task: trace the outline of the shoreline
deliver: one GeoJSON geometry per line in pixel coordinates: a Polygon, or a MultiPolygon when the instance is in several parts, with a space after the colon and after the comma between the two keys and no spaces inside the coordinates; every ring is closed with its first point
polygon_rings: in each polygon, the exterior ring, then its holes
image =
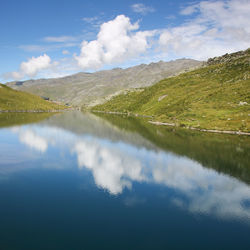
{"type": "MultiPolygon", "coordinates": [[[[248,132],[237,131],[223,130],[219,130],[207,129],[203,129],[191,127],[181,127],[183,128],[193,130],[204,132],[217,133],[227,134],[242,135],[248,135],[249,137],[250,133],[248,132]]],[[[156,125],[168,126],[179,127],[173,123],[165,123],[161,122],[147,121],[150,123],[156,125]]]]}
{"type": "Polygon", "coordinates": [[[61,110],[46,110],[48,111],[42,110],[0,110],[0,113],[55,113],[68,111],[79,110],[77,109],[65,109],[61,110]]]}
{"type": "MultiPolygon", "coordinates": [[[[216,133],[220,134],[224,134],[241,135],[246,135],[250,136],[250,132],[234,131],[226,130],[222,130],[204,129],[192,127],[182,127],[180,128],[194,130],[202,132],[216,133]]],[[[136,114],[131,113],[127,113],[111,111],[102,111],[92,110],[93,113],[102,113],[119,115],[123,115],[139,117],[149,118],[153,118],[153,116],[148,116],[136,114]]],[[[148,121],[148,123],[155,125],[162,126],[180,127],[175,124],[176,123],[167,123],[155,121],[148,121]]]]}
{"type": "Polygon", "coordinates": [[[12,111],[8,110],[5,111],[1,110],[0,113],[53,113],[62,112],[65,110],[51,110],[47,111],[37,110],[39,111],[29,110],[25,111],[25,110],[12,111]]]}

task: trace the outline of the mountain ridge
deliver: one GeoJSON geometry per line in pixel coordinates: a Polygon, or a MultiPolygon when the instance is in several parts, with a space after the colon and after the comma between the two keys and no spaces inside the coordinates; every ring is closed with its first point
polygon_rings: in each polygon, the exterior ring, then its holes
{"type": "Polygon", "coordinates": [[[53,100],[77,106],[93,106],[97,104],[105,102],[107,98],[120,93],[118,92],[128,89],[150,86],[162,79],[202,66],[203,62],[190,59],[179,59],[169,62],[160,61],[155,63],[137,65],[124,69],[120,68],[116,68],[109,70],[98,71],[93,73],[81,72],[67,76],[58,78],[42,79],[22,81],[17,81],[6,83],[6,85],[14,89],[21,90],[38,95],[47,97],[53,100]]]}
{"type": "Polygon", "coordinates": [[[250,55],[250,49],[209,59],[204,66],[197,69],[162,80],[151,86],[138,89],[138,91],[128,91],[114,97],[105,103],[92,108],[96,111],[128,113],[139,115],[152,117],[152,121],[158,124],[162,124],[199,129],[225,131],[225,130],[234,131],[250,132],[250,55]]]}

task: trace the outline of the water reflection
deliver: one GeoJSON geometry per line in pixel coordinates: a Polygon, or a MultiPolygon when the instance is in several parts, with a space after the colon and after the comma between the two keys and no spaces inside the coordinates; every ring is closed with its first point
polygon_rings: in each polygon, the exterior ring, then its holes
{"type": "Polygon", "coordinates": [[[117,194],[122,192],[124,188],[132,188],[132,183],[136,181],[141,182],[145,182],[164,185],[168,188],[177,191],[181,191],[182,195],[173,199],[174,203],[192,212],[211,214],[223,217],[245,217],[250,218],[250,209],[241,205],[246,201],[250,199],[250,187],[243,183],[226,175],[220,174],[213,170],[204,168],[198,163],[186,158],[180,158],[170,154],[160,151],[158,152],[150,151],[144,148],[138,148],[120,143],[113,143],[109,144],[99,141],[95,137],[94,142],[91,140],[83,140],[76,144],[75,148],[78,158],[78,166],[81,168],[85,167],[92,171],[96,185],[106,189],[112,194],[117,194]],[[184,200],[182,194],[185,195],[184,200]]]}
{"type": "Polygon", "coordinates": [[[112,194],[117,194],[122,192],[125,187],[130,188],[132,187],[132,181],[139,181],[146,180],[146,178],[142,172],[143,167],[141,162],[135,158],[132,154],[129,153],[129,146],[126,151],[126,145],[118,145],[115,143],[106,143],[101,141],[96,138],[87,139],[83,139],[76,143],[73,150],[77,153],[78,165],[81,170],[84,167],[91,170],[96,184],[98,186],[108,190],[112,194]]]}
{"type": "Polygon", "coordinates": [[[48,141],[44,138],[41,136],[40,136],[31,129],[23,131],[19,127],[13,129],[13,132],[17,132],[19,135],[19,139],[21,143],[25,144],[30,147],[34,149],[43,153],[47,150],[48,146],[48,141]]]}
{"type": "MultiPolygon", "coordinates": [[[[231,176],[218,172],[212,168],[208,168],[200,163],[185,156],[179,156],[164,150],[135,132],[126,132],[130,141],[123,140],[124,132],[108,122],[103,123],[99,118],[78,113],[81,119],[88,119],[88,128],[85,123],[77,124],[82,128],[74,133],[74,127],[69,126],[67,122],[62,123],[62,119],[73,114],[64,114],[58,117],[53,117],[46,121],[37,125],[27,125],[0,130],[0,135],[3,139],[0,143],[0,155],[1,159],[0,170],[0,175],[12,174],[32,167],[41,168],[72,169],[91,172],[96,186],[108,192],[112,195],[119,195],[126,190],[133,190],[135,184],[150,184],[164,189],[166,193],[171,191],[175,194],[168,197],[173,205],[191,212],[211,215],[223,218],[243,218],[250,223],[250,187],[245,183],[231,176]],[[13,144],[11,155],[4,157],[4,150],[8,138],[12,138],[13,144]],[[19,159],[19,164],[12,159],[16,154],[19,159]],[[26,162],[30,159],[30,164],[20,164],[26,162]],[[109,132],[100,134],[100,130],[109,132]],[[97,121],[100,127],[95,128],[97,121]]],[[[133,199],[126,199],[126,204],[137,204],[133,199]]],[[[136,199],[145,202],[144,196],[136,199]]]]}

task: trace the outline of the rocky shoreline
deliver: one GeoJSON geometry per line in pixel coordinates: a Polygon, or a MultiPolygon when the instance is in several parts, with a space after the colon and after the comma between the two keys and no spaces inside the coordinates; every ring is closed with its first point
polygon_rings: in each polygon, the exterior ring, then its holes
{"type": "Polygon", "coordinates": [[[52,110],[0,110],[0,113],[55,113],[68,111],[79,110],[79,108],[70,108],[66,109],[52,110]]]}
{"type": "MultiPolygon", "coordinates": [[[[238,131],[222,130],[203,129],[196,128],[192,127],[182,127],[184,128],[192,130],[195,130],[203,132],[218,133],[229,134],[246,135],[250,135],[250,133],[246,132],[238,131]]],[[[161,122],[147,121],[152,124],[157,125],[172,126],[177,127],[177,125],[173,123],[165,123],[161,122]]]]}
{"type": "Polygon", "coordinates": [[[62,112],[66,110],[50,110],[46,111],[42,110],[0,110],[0,113],[51,113],[62,112]]]}
{"type": "MultiPolygon", "coordinates": [[[[241,135],[248,135],[249,137],[250,133],[248,132],[236,131],[224,130],[220,130],[204,129],[192,127],[183,127],[181,128],[187,129],[194,130],[202,132],[219,133],[224,134],[241,135]]],[[[92,110],[92,112],[97,113],[102,113],[120,115],[125,115],[139,117],[149,118],[153,118],[153,116],[148,116],[136,114],[130,113],[117,112],[113,111],[114,112],[108,111],[102,111],[92,110]]],[[[179,127],[177,124],[173,123],[167,123],[155,121],[147,121],[150,123],[155,125],[170,126],[175,127],[179,127]]]]}

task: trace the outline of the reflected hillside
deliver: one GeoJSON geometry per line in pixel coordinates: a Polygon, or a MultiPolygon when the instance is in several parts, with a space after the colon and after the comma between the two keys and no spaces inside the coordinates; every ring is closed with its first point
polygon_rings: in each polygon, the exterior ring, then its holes
{"type": "Polygon", "coordinates": [[[56,115],[58,116],[53,116],[43,122],[44,125],[52,126],[64,129],[78,135],[88,134],[96,137],[110,140],[115,142],[122,141],[140,147],[145,147],[149,149],[157,149],[157,147],[143,136],[136,131],[127,130],[113,124],[108,120],[102,118],[91,113],[85,113],[77,111],[71,112],[66,112],[56,115]]]}
{"type": "Polygon", "coordinates": [[[122,116],[99,113],[95,114],[104,119],[122,130],[128,131],[139,134],[161,149],[169,151],[179,155],[188,157],[200,163],[205,167],[214,169],[219,172],[225,173],[237,178],[247,183],[250,183],[250,167],[249,163],[250,155],[250,138],[246,136],[229,135],[219,134],[205,133],[183,129],[179,129],[162,126],[157,126],[149,124],[147,121],[133,117],[122,116]]]}
{"type": "Polygon", "coordinates": [[[41,122],[41,121],[50,117],[54,115],[54,113],[0,113],[0,128],[3,127],[7,127],[21,125],[33,123],[41,122]]]}
{"type": "MultiPolygon", "coordinates": [[[[44,127],[48,127],[60,128],[78,136],[88,135],[109,141],[128,144],[142,149],[144,148],[151,151],[158,152],[162,150],[174,153],[174,154],[187,157],[198,162],[207,168],[214,169],[219,172],[230,175],[250,184],[250,168],[248,163],[250,156],[250,138],[246,136],[228,135],[205,133],[183,129],[172,128],[161,126],[157,126],[150,124],[145,120],[132,117],[124,117],[116,115],[100,114],[87,114],[80,112],[65,112],[60,114],[42,113],[4,113],[0,114],[0,127],[14,126],[23,124],[34,123],[38,123],[44,127]]],[[[29,135],[25,134],[26,137],[31,138],[36,141],[34,135],[29,135]]]]}
{"type": "MultiPolygon", "coordinates": [[[[250,199],[250,186],[228,175],[229,174],[248,183],[249,179],[249,169],[247,165],[248,153],[247,137],[217,136],[209,134],[191,133],[186,130],[172,131],[164,127],[153,126],[142,120],[130,117],[108,116],[96,116],[92,114],[86,114],[79,112],[67,112],[50,117],[46,120],[34,125],[17,126],[7,129],[0,129],[0,180],[12,183],[18,175],[22,179],[26,173],[52,174],[53,182],[61,175],[69,176],[73,173],[75,177],[71,180],[75,184],[77,180],[89,190],[101,190],[117,197],[136,194],[140,200],[146,200],[149,193],[154,192],[154,199],[164,194],[162,198],[175,206],[195,214],[212,215],[221,218],[237,218],[248,221],[250,217],[249,203],[250,199]],[[221,175],[218,171],[226,173],[221,175]]],[[[67,186],[63,180],[63,187],[67,186]]],[[[62,188],[58,193],[62,194],[62,188]]]]}

